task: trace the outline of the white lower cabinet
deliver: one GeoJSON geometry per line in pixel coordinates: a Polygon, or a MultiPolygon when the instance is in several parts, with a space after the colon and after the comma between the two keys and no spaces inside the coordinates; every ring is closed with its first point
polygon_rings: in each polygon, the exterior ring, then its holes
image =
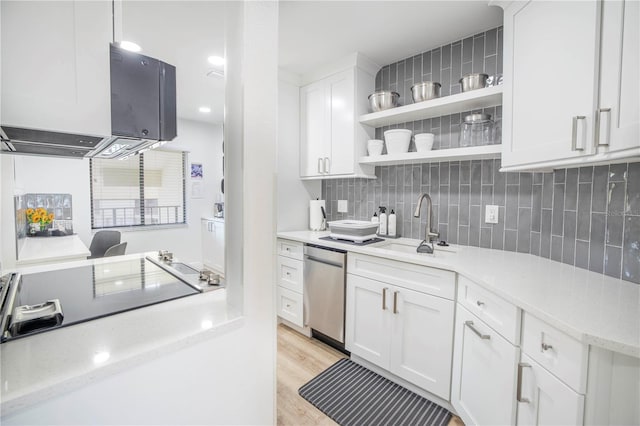
{"type": "Polygon", "coordinates": [[[225,268],[225,233],[224,222],[215,220],[202,219],[201,223],[202,227],[202,244],[203,262],[204,266],[212,269],[219,273],[224,274],[225,268]]]}
{"type": "Polygon", "coordinates": [[[519,366],[521,374],[517,398],[518,404],[517,425],[583,425],[584,401],[584,396],[576,392],[546,370],[523,352],[519,366]]]}
{"type": "Polygon", "coordinates": [[[281,318],[299,327],[304,327],[304,313],[303,264],[302,258],[303,250],[303,244],[299,242],[281,239],[277,239],[278,252],[276,270],[277,278],[276,285],[277,307],[277,315],[281,318]]]}
{"type": "Polygon", "coordinates": [[[454,301],[351,274],[347,274],[346,339],[346,348],[352,353],[444,399],[449,400],[451,364],[454,301]]]}
{"type": "Polygon", "coordinates": [[[451,401],[457,413],[466,424],[483,425],[506,425],[515,423],[516,415],[515,393],[516,381],[516,367],[519,357],[519,348],[504,338],[459,304],[457,304],[451,401]]]}

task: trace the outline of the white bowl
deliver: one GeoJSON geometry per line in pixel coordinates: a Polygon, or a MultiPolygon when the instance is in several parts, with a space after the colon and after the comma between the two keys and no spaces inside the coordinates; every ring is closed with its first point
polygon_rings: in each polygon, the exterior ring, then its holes
{"type": "Polygon", "coordinates": [[[434,133],[422,133],[415,135],[415,143],[417,152],[422,152],[429,151],[432,149],[434,142],[434,133]]]}
{"type": "Polygon", "coordinates": [[[368,156],[378,156],[382,154],[384,142],[381,140],[374,139],[372,140],[368,140],[367,145],[368,156]]]}
{"type": "Polygon", "coordinates": [[[395,154],[404,153],[408,152],[412,131],[407,129],[394,129],[392,130],[388,130],[384,132],[384,136],[386,144],[388,154],[395,154]]]}

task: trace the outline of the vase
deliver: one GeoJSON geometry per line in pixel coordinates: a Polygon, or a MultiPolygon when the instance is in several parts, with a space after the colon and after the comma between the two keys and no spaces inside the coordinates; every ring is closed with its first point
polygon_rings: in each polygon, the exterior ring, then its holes
{"type": "Polygon", "coordinates": [[[29,230],[29,234],[34,235],[40,230],[40,224],[38,223],[30,223],[29,230]]]}
{"type": "Polygon", "coordinates": [[[39,230],[42,232],[46,231],[47,227],[47,225],[43,223],[40,223],[39,230]]]}

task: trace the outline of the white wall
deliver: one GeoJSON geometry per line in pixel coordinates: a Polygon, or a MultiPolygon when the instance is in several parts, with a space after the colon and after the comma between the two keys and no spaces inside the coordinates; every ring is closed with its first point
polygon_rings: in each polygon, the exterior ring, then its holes
{"type": "Polygon", "coordinates": [[[321,184],[320,180],[308,181],[302,181],[299,177],[300,151],[300,125],[299,87],[295,82],[291,82],[292,76],[283,76],[281,71],[278,90],[278,136],[277,189],[277,231],[286,231],[309,229],[309,200],[321,197],[321,184]]]}
{"type": "MultiPolygon", "coordinates": [[[[127,253],[131,253],[166,249],[174,252],[177,257],[186,262],[202,262],[200,217],[213,215],[213,203],[221,200],[220,183],[222,176],[222,126],[178,119],[178,137],[162,148],[187,151],[187,172],[191,162],[203,164],[204,176],[202,180],[204,197],[200,199],[191,199],[191,187],[192,181],[187,174],[187,226],[131,231],[123,228],[122,240],[128,242],[127,253]]],[[[90,220],[90,199],[89,160],[83,160],[28,156],[13,156],[3,155],[1,159],[3,164],[2,189],[1,193],[3,214],[2,231],[4,266],[10,268],[15,260],[15,234],[13,226],[13,195],[23,193],[71,193],[73,198],[73,212],[74,230],[88,247],[93,236],[90,220]],[[15,178],[11,175],[15,164],[15,178]]]]}

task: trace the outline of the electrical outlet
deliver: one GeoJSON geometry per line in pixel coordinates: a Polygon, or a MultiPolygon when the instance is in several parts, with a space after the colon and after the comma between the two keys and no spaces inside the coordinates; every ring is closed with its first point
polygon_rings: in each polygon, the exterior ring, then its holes
{"type": "Polygon", "coordinates": [[[347,213],[348,211],[348,204],[347,200],[338,200],[338,203],[337,208],[339,213],[347,213]]]}
{"type": "Polygon", "coordinates": [[[499,207],[496,205],[486,205],[485,218],[485,223],[493,224],[497,224],[499,220],[499,207]]]}

